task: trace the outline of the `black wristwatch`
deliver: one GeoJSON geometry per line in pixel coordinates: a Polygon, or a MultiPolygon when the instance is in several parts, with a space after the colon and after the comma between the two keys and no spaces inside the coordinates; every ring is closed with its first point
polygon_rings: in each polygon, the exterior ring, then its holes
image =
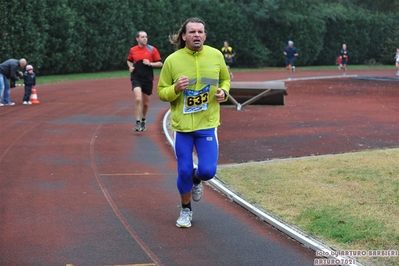
{"type": "Polygon", "coordinates": [[[228,92],[226,90],[222,89],[224,92],[225,93],[224,100],[226,100],[228,96],[228,92]]]}

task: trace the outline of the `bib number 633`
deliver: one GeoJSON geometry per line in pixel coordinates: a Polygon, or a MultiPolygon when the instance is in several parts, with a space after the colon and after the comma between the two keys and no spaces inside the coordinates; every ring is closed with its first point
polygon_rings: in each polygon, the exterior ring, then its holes
{"type": "Polygon", "coordinates": [[[209,95],[209,93],[207,92],[194,96],[187,96],[186,106],[189,107],[199,106],[204,104],[207,103],[208,103],[209,95]]]}

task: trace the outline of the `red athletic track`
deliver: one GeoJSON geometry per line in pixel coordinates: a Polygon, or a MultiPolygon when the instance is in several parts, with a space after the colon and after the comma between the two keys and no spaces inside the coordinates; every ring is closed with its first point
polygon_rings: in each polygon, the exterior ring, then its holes
{"type": "MultiPolygon", "coordinates": [[[[241,111],[237,111],[235,106],[222,109],[221,125],[218,131],[220,136],[220,163],[239,163],[253,161],[262,161],[277,158],[297,157],[324,154],[334,154],[369,149],[399,147],[399,77],[395,76],[394,70],[377,71],[349,71],[347,75],[356,75],[360,78],[365,77],[383,77],[397,78],[397,81],[380,81],[350,78],[318,79],[286,82],[287,93],[284,106],[245,106],[241,111]]],[[[242,80],[262,81],[269,79],[283,79],[288,76],[285,72],[276,72],[236,73],[234,78],[242,80]]],[[[341,76],[341,71],[299,71],[290,76],[294,78],[303,78],[313,76],[341,76]]]]}
{"type": "MultiPolygon", "coordinates": [[[[181,230],[174,225],[178,214],[179,197],[175,185],[176,167],[173,152],[162,131],[162,119],[169,105],[161,102],[153,95],[146,133],[132,131],[134,119],[132,95],[128,78],[41,85],[38,77],[37,93],[40,105],[21,106],[23,91],[20,87],[11,91],[12,100],[17,102],[16,106],[0,107],[0,265],[122,265],[133,264],[182,265],[313,265],[314,252],[291,240],[206,185],[204,199],[199,203],[193,203],[194,213],[193,228],[181,230]]],[[[368,148],[393,147],[399,145],[398,82],[353,81],[348,79],[330,81],[292,82],[287,84],[289,94],[285,106],[246,106],[241,112],[227,106],[222,108],[222,124],[219,128],[220,163],[230,163],[314,154],[335,153],[368,148]]],[[[235,73],[235,81],[248,81],[286,78],[286,72],[235,73]]],[[[334,75],[338,72],[303,72],[299,70],[294,76],[334,75]]],[[[390,71],[367,74],[393,76],[390,71]]]]}

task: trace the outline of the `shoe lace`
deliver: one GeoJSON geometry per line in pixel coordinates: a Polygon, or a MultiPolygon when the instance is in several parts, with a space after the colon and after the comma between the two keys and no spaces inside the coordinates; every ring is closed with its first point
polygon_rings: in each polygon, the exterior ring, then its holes
{"type": "Polygon", "coordinates": [[[202,189],[201,186],[201,182],[200,184],[194,185],[193,189],[194,193],[200,193],[202,189]]]}
{"type": "Polygon", "coordinates": [[[186,208],[182,210],[180,217],[182,219],[188,219],[190,215],[190,209],[186,208]]]}

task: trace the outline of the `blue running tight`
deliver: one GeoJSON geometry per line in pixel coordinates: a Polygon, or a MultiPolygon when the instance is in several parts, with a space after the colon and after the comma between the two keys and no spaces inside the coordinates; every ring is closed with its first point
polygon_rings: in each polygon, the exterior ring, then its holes
{"type": "Polygon", "coordinates": [[[198,168],[195,174],[198,179],[206,181],[214,177],[217,171],[218,153],[218,149],[217,128],[213,128],[209,129],[201,130],[187,133],[183,132],[176,132],[174,140],[174,148],[177,161],[178,174],[177,181],[177,187],[180,194],[186,194],[192,190],[193,184],[192,176],[194,167],[193,164],[193,148],[195,147],[198,158],[198,168]]]}

